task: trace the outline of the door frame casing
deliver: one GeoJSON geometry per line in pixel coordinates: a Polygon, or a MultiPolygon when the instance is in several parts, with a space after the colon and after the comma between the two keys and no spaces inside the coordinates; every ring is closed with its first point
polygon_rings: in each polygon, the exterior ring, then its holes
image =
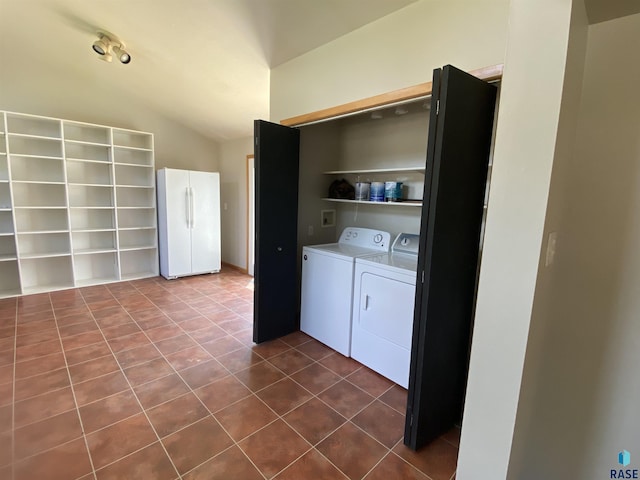
{"type": "MultiPolygon", "coordinates": [[[[361,113],[365,111],[427,97],[431,95],[433,87],[432,82],[426,82],[420,84],[400,89],[328,108],[305,114],[281,120],[280,124],[286,126],[296,127],[319,122],[331,120],[343,116],[361,113]]],[[[503,63],[468,71],[467,73],[487,82],[501,81],[503,73],[503,63]]]]}

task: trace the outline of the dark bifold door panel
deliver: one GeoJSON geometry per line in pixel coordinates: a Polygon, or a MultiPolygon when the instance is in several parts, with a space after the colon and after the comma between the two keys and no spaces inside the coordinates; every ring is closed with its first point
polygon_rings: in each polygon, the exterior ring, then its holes
{"type": "Polygon", "coordinates": [[[475,291],[482,219],[497,88],[451,66],[434,70],[432,100],[428,138],[427,159],[421,226],[410,374],[404,443],[415,450],[452,428],[461,418],[468,368],[468,357],[475,300],[475,291]]]}
{"type": "Polygon", "coordinates": [[[299,130],[259,120],[254,122],[255,146],[255,256],[254,279],[254,320],[253,341],[259,343],[291,333],[297,328],[297,233],[299,144],[300,134],[299,130]]]}

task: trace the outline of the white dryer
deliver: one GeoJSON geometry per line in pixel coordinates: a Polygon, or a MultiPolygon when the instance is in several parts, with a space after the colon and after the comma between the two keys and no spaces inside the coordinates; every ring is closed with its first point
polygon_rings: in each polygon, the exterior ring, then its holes
{"type": "Polygon", "coordinates": [[[303,246],[300,330],[346,356],[350,356],[351,346],[351,324],[354,262],[356,258],[388,252],[392,238],[388,232],[364,228],[348,227],[342,233],[337,243],[309,246],[303,246]]]}
{"type": "Polygon", "coordinates": [[[394,242],[390,253],[359,258],[355,261],[352,339],[351,356],[360,362],[403,387],[408,388],[415,296],[416,277],[419,236],[414,234],[400,233],[394,242]]]}

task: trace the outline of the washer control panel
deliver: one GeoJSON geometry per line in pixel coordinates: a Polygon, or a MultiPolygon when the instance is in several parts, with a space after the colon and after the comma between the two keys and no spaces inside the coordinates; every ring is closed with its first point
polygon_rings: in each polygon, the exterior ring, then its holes
{"type": "Polygon", "coordinates": [[[389,232],[372,229],[356,227],[348,227],[343,230],[338,243],[347,245],[383,251],[389,251],[391,240],[391,236],[389,232]]]}

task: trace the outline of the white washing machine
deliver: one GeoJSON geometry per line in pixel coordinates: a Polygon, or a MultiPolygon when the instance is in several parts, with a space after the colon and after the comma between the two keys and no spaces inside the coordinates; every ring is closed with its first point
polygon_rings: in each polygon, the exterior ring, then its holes
{"type": "Polygon", "coordinates": [[[352,339],[351,354],[353,358],[405,388],[408,388],[414,309],[417,262],[419,243],[419,235],[400,233],[394,242],[390,253],[359,258],[355,261],[352,339]]]}
{"type": "Polygon", "coordinates": [[[370,255],[374,255],[389,251],[391,240],[390,233],[378,230],[353,227],[347,227],[342,233],[337,243],[309,246],[303,247],[301,298],[301,307],[300,330],[346,356],[350,356],[351,346],[351,323],[354,263],[355,259],[370,255]]]}

